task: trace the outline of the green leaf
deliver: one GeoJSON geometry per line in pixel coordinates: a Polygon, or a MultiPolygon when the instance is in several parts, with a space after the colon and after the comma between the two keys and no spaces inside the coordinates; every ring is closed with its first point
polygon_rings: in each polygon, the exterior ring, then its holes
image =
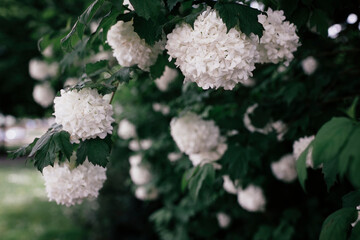
{"type": "Polygon", "coordinates": [[[294,12],[292,16],[290,17],[290,21],[294,23],[297,27],[297,29],[299,29],[304,25],[306,24],[309,18],[310,14],[310,13],[309,9],[303,6],[299,6],[294,12]]]}
{"type": "Polygon", "coordinates": [[[359,240],[360,238],[360,225],[358,222],[353,228],[351,232],[351,234],[348,240],[359,240]]]}
{"type": "Polygon", "coordinates": [[[281,0],[279,1],[280,9],[282,9],[283,10],[286,16],[290,16],[298,6],[298,4],[299,0],[291,0],[293,1],[285,0],[281,0]]]}
{"type": "Polygon", "coordinates": [[[168,8],[170,11],[175,7],[177,3],[182,2],[182,0],[167,0],[167,4],[168,8]]]}
{"type": "Polygon", "coordinates": [[[343,207],[356,207],[360,205],[360,190],[356,190],[356,191],[351,192],[342,197],[342,203],[343,207]]]}
{"type": "Polygon", "coordinates": [[[327,218],[323,224],[319,239],[320,240],[346,240],[346,238],[347,234],[351,227],[351,223],[355,221],[357,218],[357,211],[353,208],[343,208],[333,213],[328,217],[327,218]]]}
{"type": "Polygon", "coordinates": [[[108,61],[106,60],[102,60],[94,63],[90,63],[86,64],[85,71],[88,76],[91,77],[95,76],[103,72],[107,69],[107,65],[108,61]]]}
{"type": "Polygon", "coordinates": [[[352,104],[345,112],[351,119],[356,120],[356,108],[359,98],[360,97],[356,97],[353,101],[352,104]]]}
{"type": "MultiPolygon", "coordinates": [[[[191,13],[187,15],[183,18],[183,21],[190,25],[191,25],[192,29],[194,27],[194,23],[197,17],[206,9],[205,5],[202,5],[196,9],[193,9],[191,13]]],[[[175,23],[177,19],[175,17],[175,23]]]]}
{"type": "Polygon", "coordinates": [[[105,0],[95,0],[80,16],[78,20],[81,23],[85,25],[86,25],[91,21],[93,17],[101,6],[103,5],[104,1],[105,0]]]}
{"type": "Polygon", "coordinates": [[[181,183],[181,191],[184,192],[188,184],[190,179],[199,171],[200,167],[201,166],[197,166],[192,168],[184,172],[181,183]]]}
{"type": "MultiPolygon", "coordinates": [[[[360,142],[360,126],[356,126],[349,135],[351,136],[347,139],[346,144],[341,151],[340,155],[339,156],[339,168],[340,176],[343,176],[346,172],[352,160],[353,161],[360,161],[360,150],[359,146],[360,142]]],[[[352,122],[350,122],[349,125],[352,126],[352,122]]]]}
{"type": "Polygon", "coordinates": [[[259,36],[260,39],[263,34],[264,27],[258,21],[258,16],[262,12],[258,10],[245,5],[234,3],[223,2],[219,2],[215,4],[215,8],[226,25],[228,31],[236,26],[244,33],[248,36],[252,33],[259,36]]]}
{"type": "Polygon", "coordinates": [[[205,164],[205,165],[201,167],[199,171],[198,171],[190,178],[188,186],[190,195],[192,196],[195,201],[197,200],[200,190],[206,181],[210,186],[213,181],[214,181],[215,177],[215,171],[212,165],[213,164],[205,164]]]}
{"type": "Polygon", "coordinates": [[[24,147],[22,147],[14,151],[10,151],[8,155],[9,158],[13,159],[21,157],[26,156],[29,154],[36,143],[39,139],[40,138],[35,138],[32,143],[24,147]]]}
{"type": "Polygon", "coordinates": [[[79,165],[83,163],[87,157],[89,162],[93,163],[94,165],[98,165],[103,167],[107,167],[106,166],[108,162],[108,156],[110,155],[111,147],[107,139],[101,139],[97,138],[95,139],[88,139],[84,141],[81,142],[79,148],[78,148],[76,153],[77,159],[76,161],[79,165]]]}
{"type": "Polygon", "coordinates": [[[165,67],[169,62],[167,58],[167,54],[164,53],[164,54],[158,56],[157,60],[150,68],[150,74],[153,79],[155,79],[159,78],[163,75],[165,68],[165,67]]]}
{"type": "Polygon", "coordinates": [[[53,140],[55,143],[56,148],[55,151],[63,153],[68,160],[70,160],[71,155],[72,157],[73,148],[72,144],[70,142],[70,135],[68,132],[64,131],[59,131],[61,132],[56,132],[53,136],[53,140]]]}
{"type": "Polygon", "coordinates": [[[327,31],[329,26],[329,20],[326,14],[323,10],[319,9],[315,9],[312,14],[310,18],[310,25],[311,27],[315,27],[317,32],[324,37],[327,37],[328,33],[327,31]]]}
{"type": "Polygon", "coordinates": [[[152,19],[147,20],[144,18],[138,16],[134,16],[133,21],[134,30],[139,36],[141,38],[145,40],[147,44],[151,45],[150,46],[154,45],[157,41],[161,40],[162,36],[162,31],[161,27],[158,23],[151,20],[152,19]]]}
{"type": "Polygon", "coordinates": [[[115,22],[117,17],[120,15],[120,11],[119,11],[116,9],[111,9],[111,11],[109,12],[101,19],[99,24],[96,30],[97,31],[93,33],[90,39],[90,42],[94,42],[95,40],[102,30],[103,38],[103,43],[105,43],[107,34],[108,31],[115,22]]]}
{"type": "Polygon", "coordinates": [[[117,81],[121,83],[126,83],[130,81],[131,77],[131,75],[133,67],[122,67],[121,69],[112,74],[110,78],[106,81],[109,82],[117,81]]]}
{"type": "Polygon", "coordinates": [[[298,177],[300,184],[305,192],[306,189],[305,186],[305,182],[307,178],[307,171],[306,160],[309,150],[312,146],[312,143],[310,143],[308,147],[303,151],[299,157],[296,162],[296,168],[298,175],[298,177]]]}
{"type": "Polygon", "coordinates": [[[154,20],[158,18],[161,13],[165,10],[163,1],[159,0],[143,1],[145,0],[130,0],[131,3],[134,8],[137,15],[146,19],[147,20],[152,19],[154,20]]]}

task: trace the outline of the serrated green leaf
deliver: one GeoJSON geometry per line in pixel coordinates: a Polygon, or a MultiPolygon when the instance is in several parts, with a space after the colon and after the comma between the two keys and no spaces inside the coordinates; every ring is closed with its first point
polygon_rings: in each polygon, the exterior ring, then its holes
{"type": "Polygon", "coordinates": [[[212,165],[210,164],[206,164],[200,168],[200,170],[195,173],[190,179],[188,184],[189,192],[193,199],[196,201],[198,197],[200,190],[204,184],[205,180],[209,184],[210,184],[214,181],[215,175],[215,171],[212,165]]]}
{"type": "Polygon", "coordinates": [[[79,165],[83,163],[87,157],[89,162],[93,163],[95,165],[100,165],[98,166],[106,167],[106,166],[108,162],[108,157],[110,153],[111,147],[108,142],[107,140],[103,139],[95,138],[97,139],[88,139],[84,141],[81,142],[79,148],[78,148],[76,153],[77,159],[76,161],[79,165]]]}
{"type": "Polygon", "coordinates": [[[163,11],[164,13],[164,5],[163,1],[159,0],[146,1],[142,0],[130,0],[130,2],[134,8],[137,15],[146,19],[147,20],[152,19],[156,20],[163,11]]]}
{"type": "Polygon", "coordinates": [[[355,225],[356,226],[352,228],[351,234],[348,240],[359,240],[360,238],[360,225],[359,223],[355,225]]]}
{"type": "Polygon", "coordinates": [[[14,151],[9,152],[8,157],[12,159],[18,158],[20,157],[27,156],[31,151],[36,143],[39,139],[40,138],[35,138],[32,143],[24,147],[22,147],[14,151]]]}
{"type": "Polygon", "coordinates": [[[198,166],[191,168],[184,172],[181,183],[181,191],[184,192],[188,184],[190,179],[199,171],[200,167],[198,166]]]}
{"type": "Polygon", "coordinates": [[[245,5],[235,3],[223,2],[219,2],[215,4],[215,8],[226,25],[228,32],[232,28],[237,27],[244,33],[248,36],[253,33],[261,38],[263,34],[264,29],[262,25],[258,21],[258,16],[262,12],[258,10],[245,5]]]}
{"type": "Polygon", "coordinates": [[[73,147],[70,141],[70,135],[68,132],[64,131],[59,131],[61,132],[56,132],[53,136],[53,140],[55,143],[56,148],[55,150],[56,152],[60,152],[65,155],[65,157],[69,160],[72,155],[73,149],[73,147]]]}
{"type": "Polygon", "coordinates": [[[306,191],[305,184],[307,177],[307,171],[306,160],[309,150],[312,146],[312,142],[301,154],[299,157],[296,162],[296,168],[300,184],[304,191],[306,191]]]}
{"type": "Polygon", "coordinates": [[[108,61],[106,60],[102,60],[94,63],[90,63],[86,64],[85,71],[88,76],[91,77],[95,76],[105,71],[107,68],[108,61]]]}
{"type": "Polygon", "coordinates": [[[121,69],[111,75],[112,76],[108,79],[107,80],[108,83],[111,82],[117,81],[121,83],[126,83],[130,81],[131,77],[132,67],[122,67],[121,69]]]}
{"type": "Polygon", "coordinates": [[[43,169],[43,168],[50,165],[53,166],[56,158],[56,144],[54,143],[55,142],[50,140],[44,144],[36,153],[33,157],[34,164],[41,173],[43,169]]]}
{"type": "Polygon", "coordinates": [[[314,9],[316,10],[313,10],[312,14],[310,17],[310,25],[311,27],[315,27],[317,32],[324,37],[327,37],[328,33],[327,31],[329,26],[329,20],[326,14],[323,10],[319,9],[314,9]]]}
{"type": "Polygon", "coordinates": [[[360,205],[360,190],[356,190],[356,191],[351,192],[342,197],[342,203],[343,207],[356,207],[360,205]]]}
{"type": "Polygon", "coordinates": [[[351,227],[351,223],[355,221],[357,218],[357,211],[353,208],[343,208],[333,213],[328,217],[327,218],[323,224],[319,239],[320,240],[346,240],[347,233],[350,229],[351,227]]]}
{"type": "Polygon", "coordinates": [[[134,16],[133,21],[134,31],[138,34],[140,38],[144,39],[146,43],[152,46],[158,41],[161,40],[162,36],[162,29],[158,22],[155,22],[150,19],[146,20],[147,19],[138,16],[134,16]]]}
{"type": "Polygon", "coordinates": [[[170,11],[175,7],[177,3],[184,1],[182,0],[167,0],[167,4],[168,8],[170,11]]]}

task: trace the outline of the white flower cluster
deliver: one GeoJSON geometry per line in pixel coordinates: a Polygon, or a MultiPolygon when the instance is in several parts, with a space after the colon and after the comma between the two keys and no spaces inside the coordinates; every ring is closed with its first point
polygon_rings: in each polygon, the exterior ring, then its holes
{"type": "Polygon", "coordinates": [[[68,91],[61,90],[61,96],[54,99],[54,107],[55,111],[54,114],[56,123],[61,124],[64,130],[69,132],[71,137],[71,142],[75,142],[78,143],[80,139],[82,140],[99,137],[103,139],[107,134],[111,134],[113,127],[110,125],[115,121],[112,117],[113,112],[111,104],[105,100],[103,98],[96,90],[87,88],[83,88],[85,89],[68,91]]]}
{"type": "Polygon", "coordinates": [[[188,24],[184,23],[175,27],[171,34],[167,35],[168,40],[166,46],[168,53],[172,58],[176,58],[175,64],[179,66],[185,77],[185,81],[189,81],[196,82],[198,86],[204,89],[222,87],[227,90],[232,90],[237,83],[244,83],[252,76],[252,72],[255,68],[255,64],[258,60],[259,53],[257,51],[256,45],[243,33],[234,28],[228,32],[226,26],[215,10],[212,11],[210,7],[198,16],[194,23],[194,29],[188,24]]]}
{"type": "Polygon", "coordinates": [[[314,57],[310,56],[301,61],[301,65],[305,74],[308,75],[312,75],[316,70],[318,66],[318,62],[317,61],[314,57]]]}
{"type": "Polygon", "coordinates": [[[130,176],[132,180],[137,186],[136,190],[135,191],[135,195],[138,199],[143,200],[153,200],[157,199],[158,195],[158,190],[153,186],[148,186],[148,184],[153,178],[153,176],[150,170],[150,166],[143,164],[141,155],[134,155],[129,158],[130,166],[131,164],[130,171],[130,176]]]}
{"type": "Polygon", "coordinates": [[[52,201],[56,201],[56,203],[68,206],[74,205],[82,202],[84,198],[96,198],[106,179],[106,168],[95,166],[86,159],[84,163],[73,169],[68,162],[59,164],[55,162],[54,166],[48,166],[43,169],[43,176],[45,183],[48,198],[52,201]]]}
{"type": "Polygon", "coordinates": [[[223,176],[224,181],[223,186],[224,190],[231,194],[237,195],[239,205],[246,210],[250,212],[254,212],[263,211],[265,210],[266,200],[263,192],[261,188],[252,184],[248,185],[245,189],[239,186],[238,180],[234,183],[227,174],[223,176]]]}
{"type": "Polygon", "coordinates": [[[55,97],[55,92],[48,82],[43,82],[45,83],[35,85],[35,86],[32,93],[34,101],[43,107],[45,108],[50,106],[52,104],[55,97]]]}
{"type": "Polygon", "coordinates": [[[295,180],[297,178],[296,161],[295,157],[291,154],[285,154],[279,161],[271,163],[271,169],[273,173],[276,178],[285,182],[291,182],[295,180]]]}
{"type": "Polygon", "coordinates": [[[119,20],[116,24],[111,27],[107,34],[107,40],[108,44],[112,47],[114,56],[118,62],[122,66],[129,67],[133,65],[137,64],[139,68],[145,71],[148,71],[150,66],[155,63],[157,57],[164,49],[164,40],[161,40],[155,43],[154,46],[150,46],[144,41],[146,40],[140,38],[136,32],[134,32],[133,21],[125,22],[119,20]]]}
{"type": "Polygon", "coordinates": [[[117,134],[118,132],[118,136],[125,140],[128,139],[136,137],[136,129],[134,125],[129,121],[126,119],[124,119],[120,121],[119,124],[117,134]]]}
{"type": "Polygon", "coordinates": [[[264,16],[264,14],[258,15],[258,21],[262,24],[264,28],[263,35],[260,39],[260,44],[258,44],[258,48],[260,55],[260,63],[274,63],[276,64],[284,60],[287,66],[294,57],[293,52],[295,52],[300,45],[299,38],[296,33],[296,26],[293,24],[285,20],[284,12],[282,10],[278,11],[273,11],[270,7],[264,16]]]}
{"type": "Polygon", "coordinates": [[[155,78],[155,83],[159,90],[163,92],[168,90],[170,84],[175,80],[178,75],[178,71],[174,69],[167,66],[165,66],[165,69],[161,77],[156,79],[155,78]]]}
{"type": "Polygon", "coordinates": [[[42,81],[48,78],[50,78],[56,76],[59,67],[57,63],[53,63],[49,64],[46,62],[36,59],[32,59],[29,63],[29,73],[32,78],[38,80],[42,81]]]}
{"type": "Polygon", "coordinates": [[[275,130],[277,134],[277,138],[280,142],[281,141],[283,140],[283,136],[287,133],[287,128],[286,124],[279,120],[280,121],[272,122],[271,120],[262,128],[257,128],[251,123],[250,114],[252,114],[258,106],[258,104],[255,104],[248,107],[244,115],[244,117],[243,122],[245,127],[251,132],[258,132],[263,134],[267,134],[275,130]]]}
{"type": "MultiPolygon", "coordinates": [[[[296,160],[298,160],[298,159],[304,150],[308,147],[310,143],[314,140],[315,136],[311,136],[309,137],[305,137],[301,138],[294,142],[293,147],[293,154],[296,160]]],[[[306,157],[306,166],[309,167],[313,168],[312,151],[312,147],[311,147],[308,152],[308,153],[306,157]]]]}
{"type": "Polygon", "coordinates": [[[188,155],[194,166],[216,161],[220,159],[227,149],[227,145],[224,138],[220,135],[220,129],[216,126],[214,121],[210,120],[207,121],[202,119],[201,117],[193,113],[188,113],[183,116],[179,118],[173,118],[170,124],[171,130],[171,134],[173,138],[180,150],[188,155]]]}
{"type": "Polygon", "coordinates": [[[216,215],[218,222],[219,226],[222,228],[226,228],[230,225],[231,221],[231,217],[227,214],[223,212],[220,212],[216,214],[216,215]]]}

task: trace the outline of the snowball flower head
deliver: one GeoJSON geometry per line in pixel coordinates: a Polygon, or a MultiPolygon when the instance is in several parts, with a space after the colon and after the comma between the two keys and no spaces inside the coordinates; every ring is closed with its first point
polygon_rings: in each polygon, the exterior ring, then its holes
{"type": "Polygon", "coordinates": [[[50,106],[52,104],[55,97],[55,93],[54,89],[50,86],[50,84],[46,82],[47,83],[39,84],[35,85],[34,89],[33,90],[33,97],[36,103],[37,103],[43,107],[45,108],[50,106]]]}
{"type": "Polygon", "coordinates": [[[314,73],[318,66],[318,62],[317,61],[314,57],[310,56],[301,61],[301,65],[305,74],[308,75],[312,75],[314,73]]]}
{"type": "Polygon", "coordinates": [[[141,157],[140,155],[130,156],[129,161],[131,166],[130,171],[130,176],[133,182],[137,185],[142,185],[147,183],[151,181],[152,177],[152,175],[150,171],[148,166],[144,164],[141,164],[141,157]]]}
{"type": "Polygon", "coordinates": [[[136,129],[134,125],[129,121],[126,119],[124,119],[119,122],[118,130],[117,132],[120,138],[121,137],[123,139],[128,139],[132,138],[136,136],[136,129]]]}
{"type": "Polygon", "coordinates": [[[223,212],[219,212],[218,214],[217,212],[216,218],[217,216],[218,223],[221,228],[226,228],[230,225],[231,221],[231,217],[227,214],[223,212]]]}
{"type": "Polygon", "coordinates": [[[262,190],[260,187],[254,185],[250,185],[245,189],[240,189],[237,196],[238,198],[238,203],[239,203],[241,207],[250,212],[264,211],[265,209],[266,200],[262,190]]]}
{"type": "Polygon", "coordinates": [[[86,88],[85,89],[68,91],[61,90],[61,96],[54,99],[54,107],[55,111],[54,114],[56,123],[61,124],[64,130],[70,133],[70,138],[72,142],[78,143],[80,139],[83,140],[99,137],[103,139],[107,134],[111,134],[113,127],[110,125],[115,121],[112,117],[113,112],[111,104],[102,98],[104,97],[98,93],[97,90],[86,88]]]}
{"type": "Polygon", "coordinates": [[[164,40],[161,40],[155,43],[154,46],[149,46],[143,38],[142,40],[134,30],[133,21],[125,22],[119,20],[116,24],[111,27],[107,34],[107,41],[113,50],[113,55],[117,60],[121,66],[128,67],[137,64],[139,68],[145,71],[149,71],[149,67],[155,63],[158,55],[164,50],[164,40]]]}
{"type": "Polygon", "coordinates": [[[223,178],[223,187],[225,191],[231,194],[235,194],[235,196],[238,192],[238,188],[236,186],[238,183],[238,181],[235,181],[235,183],[230,179],[229,175],[224,175],[223,178]]]}
{"type": "Polygon", "coordinates": [[[153,187],[150,187],[148,188],[144,186],[140,186],[136,188],[135,193],[135,197],[140,200],[144,201],[155,200],[157,199],[159,194],[157,188],[153,187]]]}
{"type": "Polygon", "coordinates": [[[288,154],[284,156],[279,160],[279,161],[271,163],[271,169],[273,173],[276,178],[285,182],[291,182],[296,179],[297,175],[296,166],[296,162],[295,158],[292,154],[288,154]]]}
{"type": "Polygon", "coordinates": [[[170,125],[171,131],[171,135],[174,140],[181,151],[189,155],[191,154],[195,154],[204,152],[208,152],[214,149],[223,141],[220,135],[220,131],[218,127],[213,120],[204,120],[199,116],[193,113],[187,113],[181,117],[172,119],[170,125]]]}
{"type": "Polygon", "coordinates": [[[258,49],[260,53],[260,63],[274,63],[276,64],[284,60],[287,66],[294,57],[293,52],[295,52],[300,45],[299,38],[296,33],[296,26],[288,21],[285,21],[284,13],[282,10],[278,11],[274,11],[270,8],[269,8],[266,15],[262,14],[258,15],[258,21],[262,24],[264,28],[263,35],[260,39],[260,44],[258,45],[258,49]]]}
{"type": "Polygon", "coordinates": [[[222,87],[227,90],[233,89],[237,83],[245,83],[252,76],[252,72],[255,68],[255,63],[258,59],[259,55],[255,44],[243,33],[233,27],[228,33],[226,26],[215,10],[212,11],[210,7],[198,16],[194,23],[194,30],[189,24],[183,23],[176,26],[172,33],[167,35],[168,40],[165,48],[167,49],[171,58],[176,58],[175,64],[179,66],[185,77],[185,81],[196,82],[198,86],[204,89],[222,87]]]}
{"type": "Polygon", "coordinates": [[[29,73],[32,78],[41,81],[47,79],[45,78],[50,78],[56,76],[59,67],[57,63],[53,63],[49,64],[47,62],[35,59],[31,59],[29,63],[29,73]]]}
{"type": "Polygon", "coordinates": [[[174,69],[167,66],[165,66],[165,69],[161,77],[156,79],[155,78],[155,83],[159,90],[162,91],[167,91],[170,84],[175,80],[178,75],[178,71],[174,69]]]}
{"type": "MultiPolygon", "coordinates": [[[[306,137],[308,136],[301,138],[294,142],[293,147],[293,155],[297,161],[303,151],[308,147],[310,143],[314,140],[315,136],[306,137]]],[[[308,152],[307,156],[306,157],[306,166],[309,167],[313,167],[312,152],[312,147],[311,147],[308,152]]]]}
{"type": "Polygon", "coordinates": [[[55,163],[54,166],[48,166],[43,169],[43,176],[45,183],[47,195],[50,201],[54,201],[58,204],[69,206],[80,203],[82,202],[84,198],[96,198],[106,179],[106,168],[94,165],[86,159],[83,164],[73,168],[71,167],[69,162],[61,163],[62,164],[55,163]]]}

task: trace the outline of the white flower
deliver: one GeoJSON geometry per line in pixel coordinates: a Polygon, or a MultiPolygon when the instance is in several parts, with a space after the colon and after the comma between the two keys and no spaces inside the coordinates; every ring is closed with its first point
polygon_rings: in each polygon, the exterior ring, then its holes
{"type": "Polygon", "coordinates": [[[360,220],[360,205],[356,207],[356,209],[358,212],[358,216],[356,220],[354,221],[356,222],[351,223],[352,227],[355,227],[356,225],[360,220]]]}
{"type": "Polygon", "coordinates": [[[251,132],[258,132],[263,134],[267,134],[274,130],[276,131],[278,140],[281,141],[283,140],[283,136],[286,134],[287,130],[287,125],[281,121],[272,122],[270,118],[269,122],[262,128],[258,128],[256,127],[251,123],[250,114],[252,114],[258,106],[258,104],[253,104],[247,108],[246,113],[245,111],[243,122],[245,127],[251,132]]]}
{"type": "MultiPolygon", "coordinates": [[[[205,152],[196,153],[192,154],[189,155],[189,158],[194,166],[198,166],[198,165],[202,166],[207,163],[212,163],[218,160],[223,156],[227,149],[227,144],[225,143],[220,142],[216,148],[212,150],[205,152]]],[[[215,165],[213,164],[213,165],[216,169],[220,169],[222,167],[219,165],[215,165]]],[[[225,141],[224,137],[223,139],[222,137],[221,141],[225,141]]]]}
{"type": "Polygon", "coordinates": [[[64,130],[70,133],[72,142],[78,143],[80,139],[84,140],[87,139],[99,137],[103,139],[107,134],[111,134],[113,127],[110,125],[115,121],[112,117],[113,112],[112,107],[96,90],[87,88],[79,90],[74,90],[66,92],[61,89],[61,96],[54,99],[54,107],[55,111],[54,114],[56,123],[61,124],[64,130]]]}
{"type": "Polygon", "coordinates": [[[148,150],[152,145],[152,140],[148,139],[140,140],[141,141],[137,140],[134,139],[129,142],[129,149],[133,151],[146,150],[148,150]]]}
{"type": "Polygon", "coordinates": [[[172,33],[167,35],[168,40],[165,48],[167,49],[171,58],[176,58],[175,64],[179,66],[185,77],[185,81],[196,82],[198,86],[204,89],[222,87],[227,90],[233,89],[237,83],[244,83],[252,76],[252,72],[255,68],[255,64],[259,56],[256,45],[243,33],[232,27],[228,33],[226,26],[215,10],[212,11],[210,7],[198,16],[194,23],[194,29],[188,24],[184,23],[176,26],[172,33]]]}
{"type": "Polygon", "coordinates": [[[300,45],[299,38],[296,33],[296,26],[288,21],[285,21],[284,13],[282,10],[278,11],[274,11],[270,8],[269,8],[266,15],[262,14],[258,15],[258,21],[262,24],[264,28],[263,35],[260,39],[260,44],[258,45],[258,49],[260,53],[260,63],[274,63],[276,64],[284,60],[287,66],[294,57],[293,52],[295,52],[300,45]]]}
{"type": "Polygon", "coordinates": [[[168,158],[170,162],[176,162],[178,160],[182,157],[182,154],[180,153],[172,152],[168,154],[167,157],[168,158]]]}
{"type": "Polygon", "coordinates": [[[134,32],[133,21],[125,22],[119,20],[116,24],[111,27],[107,34],[107,40],[108,44],[112,47],[114,56],[117,60],[121,66],[128,67],[137,64],[139,68],[145,71],[148,71],[150,66],[156,62],[157,57],[164,49],[164,42],[165,41],[161,40],[155,43],[154,46],[150,46],[142,39],[134,32]]]}
{"type": "Polygon", "coordinates": [[[260,187],[254,185],[250,185],[245,189],[240,189],[238,192],[238,203],[239,203],[241,207],[250,212],[264,211],[265,209],[266,200],[262,190],[260,187]]]}
{"type": "Polygon", "coordinates": [[[45,57],[52,57],[53,55],[53,47],[54,46],[50,45],[48,46],[42,51],[42,55],[45,57]]]}
{"type": "Polygon", "coordinates": [[[38,80],[45,80],[46,78],[50,78],[56,76],[58,69],[59,68],[57,63],[53,63],[49,64],[43,61],[35,59],[31,59],[29,63],[29,73],[32,78],[38,80]]]}
{"type": "Polygon", "coordinates": [[[238,180],[235,181],[235,183],[230,179],[229,175],[224,175],[223,178],[223,187],[225,191],[231,194],[235,194],[235,196],[238,192],[238,190],[237,183],[238,185],[238,180]]]}
{"type": "Polygon", "coordinates": [[[64,84],[64,88],[71,87],[75,86],[79,81],[79,79],[75,77],[71,77],[66,79],[64,84]]]}
{"type": "Polygon", "coordinates": [[[140,186],[136,188],[135,193],[136,198],[140,199],[138,200],[144,200],[142,201],[149,200],[156,200],[158,197],[158,190],[154,187],[152,187],[148,188],[144,186],[140,186]]]}
{"type": "Polygon", "coordinates": [[[149,166],[145,165],[146,164],[141,164],[141,156],[139,155],[134,155],[129,158],[130,166],[131,164],[130,171],[130,176],[133,182],[137,185],[143,185],[151,181],[152,179],[152,175],[149,169],[149,166]]]}
{"type": "Polygon", "coordinates": [[[212,150],[216,149],[219,144],[223,142],[223,139],[220,135],[220,131],[213,120],[204,121],[200,116],[193,113],[188,113],[183,116],[179,118],[172,118],[170,125],[171,131],[171,135],[179,148],[183,152],[189,155],[212,151],[212,150]]]}
{"type": "Polygon", "coordinates": [[[126,119],[124,119],[119,122],[118,130],[117,132],[119,136],[120,137],[124,139],[128,139],[132,138],[136,136],[136,129],[134,125],[129,121],[126,119]]]}
{"type": "Polygon", "coordinates": [[[165,66],[165,68],[164,72],[160,78],[155,79],[155,83],[159,90],[162,91],[167,91],[170,84],[175,80],[178,75],[178,71],[167,66],[165,66]]]}
{"type": "Polygon", "coordinates": [[[315,71],[317,69],[318,63],[316,59],[314,57],[310,56],[301,61],[301,65],[305,74],[310,75],[312,75],[315,71]]]}
{"type": "Polygon", "coordinates": [[[168,115],[170,112],[170,107],[164,104],[157,103],[153,103],[152,106],[153,110],[156,112],[160,112],[164,115],[168,115]]]}
{"type": "Polygon", "coordinates": [[[124,0],[123,3],[123,5],[126,5],[129,9],[133,11],[134,9],[132,5],[129,0],[124,0]]]}
{"type": "Polygon", "coordinates": [[[223,212],[219,212],[218,214],[217,212],[216,218],[217,216],[218,223],[221,228],[226,228],[230,225],[231,221],[231,217],[227,214],[223,212]]]}
{"type": "Polygon", "coordinates": [[[51,106],[55,97],[55,92],[53,88],[51,87],[49,83],[45,82],[45,83],[35,85],[34,89],[32,94],[35,101],[37,103],[43,107],[45,108],[51,106]]]}
{"type": "MultiPolygon", "coordinates": [[[[310,143],[314,140],[315,136],[311,136],[309,137],[305,137],[301,138],[294,142],[293,147],[293,155],[297,161],[303,151],[308,147],[310,143]]],[[[313,167],[312,152],[312,147],[311,147],[308,152],[307,156],[306,157],[306,166],[309,167],[313,167]]]]}
{"type": "Polygon", "coordinates": [[[68,162],[59,164],[55,162],[54,166],[48,166],[43,169],[43,176],[45,183],[47,195],[50,201],[56,201],[57,204],[61,204],[69,206],[82,202],[84,198],[96,198],[106,179],[106,168],[94,165],[86,159],[84,163],[73,169],[68,162]]]}
{"type": "Polygon", "coordinates": [[[279,161],[271,163],[271,169],[274,175],[277,179],[282,180],[285,182],[291,182],[297,178],[296,163],[295,157],[291,154],[286,154],[288,155],[283,156],[279,161]]]}

